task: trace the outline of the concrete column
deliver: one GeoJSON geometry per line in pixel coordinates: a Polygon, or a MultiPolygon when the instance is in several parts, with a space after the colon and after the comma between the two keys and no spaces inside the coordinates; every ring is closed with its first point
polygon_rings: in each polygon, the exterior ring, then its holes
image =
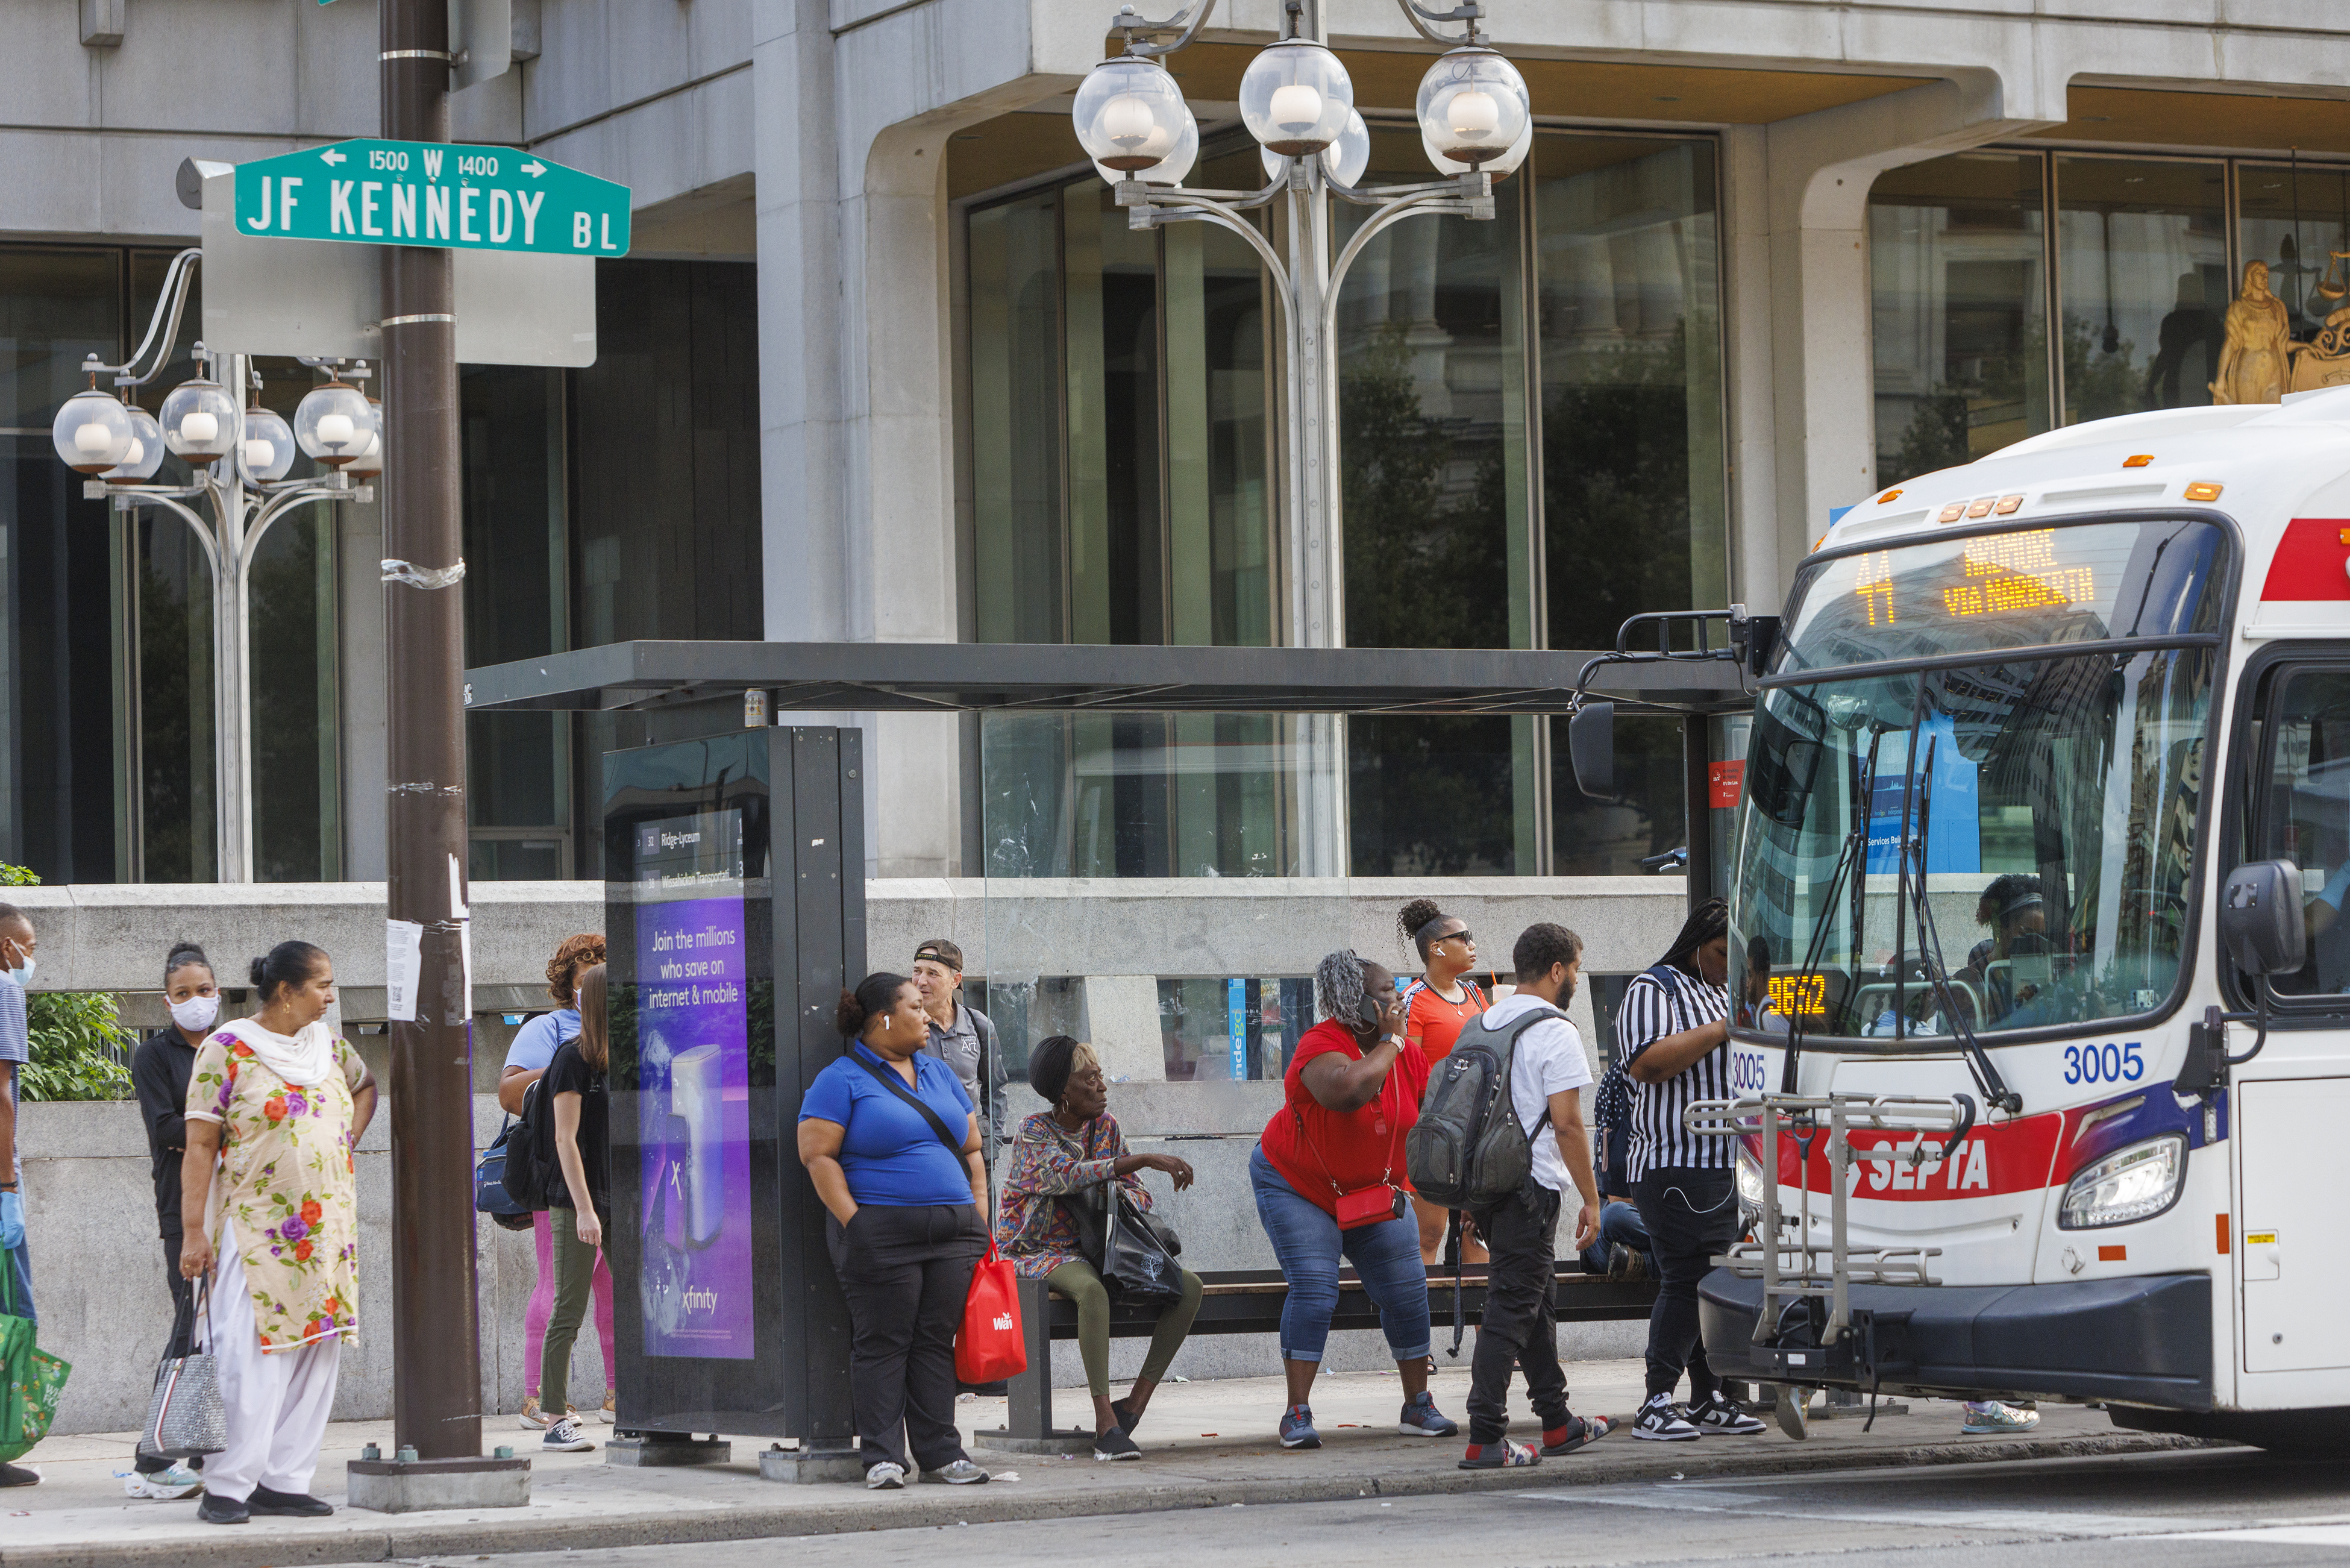
{"type": "Polygon", "coordinates": [[[1082,983],[1086,1037],[1102,1059],[1105,1076],[1113,1083],[1165,1081],[1164,1051],[1160,1029],[1156,977],[1145,976],[1087,976],[1082,983]]]}
{"type": "MultiPolygon", "coordinates": [[[[1747,404],[1737,422],[1741,459],[1751,462],[1768,442],[1770,496],[1751,471],[1739,484],[1740,594],[1755,607],[1775,607],[1783,597],[1790,570],[1827,525],[1829,511],[1866,497],[1876,484],[1869,280],[1866,230],[1866,194],[1882,171],[2043,129],[2064,118],[2064,79],[2054,72],[1972,70],[1949,80],[1773,123],[1762,130],[1764,234],[1747,226],[1752,209],[1734,198],[1733,254],[1750,270],[1758,252],[1768,252],[1766,294],[1759,300],[1754,278],[1734,282],[1738,348],[1749,357],[1737,374],[1747,404]],[[1757,306],[1768,311],[1768,412],[1757,411],[1752,360],[1757,306]],[[1757,515],[1767,498],[1775,515],[1757,515]]],[[[1753,151],[1746,134],[1733,134],[1726,149],[1733,178],[1753,179],[1753,151]]]]}

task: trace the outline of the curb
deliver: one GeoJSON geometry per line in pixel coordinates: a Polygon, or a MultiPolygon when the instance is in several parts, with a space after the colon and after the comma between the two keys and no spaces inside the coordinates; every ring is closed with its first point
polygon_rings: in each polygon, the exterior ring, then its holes
{"type": "MultiPolygon", "coordinates": [[[[1022,1492],[1016,1486],[972,1490],[917,1489],[880,1505],[863,1497],[788,1509],[744,1506],[678,1510],[645,1519],[612,1517],[371,1524],[357,1531],[225,1540],[178,1539],[110,1546],[99,1542],[0,1550],[0,1568],[282,1568],[295,1564],[371,1563],[433,1556],[597,1549],[860,1532],[1222,1507],[1418,1497],[1660,1479],[1656,1462],[1590,1452],[1559,1467],[1482,1473],[1414,1464],[1398,1471],[1169,1484],[1082,1499],[1022,1492]]],[[[1679,1479],[1790,1475],[1828,1470],[2145,1454],[2228,1446],[2169,1434],[2117,1431],[2084,1437],[1939,1443],[1856,1452],[1775,1446],[1767,1466],[1730,1452],[1708,1460],[1691,1453],[1679,1468],[1679,1479]]]]}

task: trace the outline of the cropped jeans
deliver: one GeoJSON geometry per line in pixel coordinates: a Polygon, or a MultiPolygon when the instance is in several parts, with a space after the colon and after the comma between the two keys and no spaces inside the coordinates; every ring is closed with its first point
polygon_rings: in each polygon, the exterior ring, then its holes
{"type": "Polygon", "coordinates": [[[1279,1330],[1283,1359],[1318,1363],[1323,1357],[1338,1298],[1340,1257],[1355,1264],[1366,1291],[1379,1311],[1382,1327],[1394,1358],[1400,1363],[1427,1357],[1432,1345],[1427,1275],[1414,1223],[1388,1219],[1342,1231],[1332,1214],[1299,1194],[1273,1167],[1260,1147],[1253,1151],[1249,1166],[1258,1213],[1288,1286],[1279,1330]]]}

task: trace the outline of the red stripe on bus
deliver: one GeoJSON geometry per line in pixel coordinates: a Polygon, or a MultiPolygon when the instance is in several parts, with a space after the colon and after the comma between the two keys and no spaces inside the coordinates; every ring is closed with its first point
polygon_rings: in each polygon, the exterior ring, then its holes
{"type": "Polygon", "coordinates": [[[2296,518],[2290,521],[2272,557],[2261,596],[2263,601],[2350,601],[2350,519],[2296,518]]]}
{"type": "MultiPolygon", "coordinates": [[[[2066,1116],[2058,1112],[1972,1130],[1947,1161],[1937,1158],[1945,1138],[1908,1133],[1855,1132],[1852,1142],[1858,1154],[1850,1194],[1860,1199],[1901,1201],[1944,1200],[2040,1189],[2050,1184],[2053,1161],[2066,1116]],[[1911,1163],[1910,1147],[1923,1142],[1918,1163],[1911,1163]]],[[[1813,1138],[1807,1186],[1814,1193],[1828,1193],[1831,1176],[1823,1137],[1813,1138]]],[[[1794,1135],[1783,1133],[1779,1175],[1783,1186],[1795,1186],[1803,1168],[1794,1135]]]]}

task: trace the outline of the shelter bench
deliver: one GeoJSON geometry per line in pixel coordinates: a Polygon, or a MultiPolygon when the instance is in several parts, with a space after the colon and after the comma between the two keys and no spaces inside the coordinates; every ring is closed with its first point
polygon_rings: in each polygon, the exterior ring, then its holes
{"type": "MultiPolygon", "coordinates": [[[[1076,1303],[1048,1292],[1043,1280],[1022,1279],[1020,1298],[1028,1370],[1008,1381],[1008,1427],[975,1435],[981,1443],[1028,1451],[1053,1451],[1092,1443],[1092,1429],[1054,1427],[1051,1342],[1076,1340],[1078,1332],[1076,1303]]],[[[1277,1334],[1288,1287],[1278,1269],[1202,1272],[1203,1299],[1191,1334],[1277,1334]]],[[[1554,1303],[1558,1322],[1639,1320],[1648,1318],[1657,1293],[1655,1282],[1620,1282],[1583,1272],[1578,1262],[1561,1262],[1554,1282],[1554,1303]]],[[[1333,1331],[1378,1329],[1379,1314],[1352,1268],[1341,1269],[1339,1299],[1331,1324],[1333,1331]]],[[[1157,1305],[1111,1303],[1111,1338],[1149,1338],[1156,1324],[1157,1305]]],[[[1431,1319],[1440,1344],[1451,1321],[1451,1274],[1446,1270],[1430,1277],[1431,1319]]],[[[1482,1269],[1464,1270],[1461,1306],[1463,1323],[1481,1323],[1485,1282],[1482,1269]]]]}

